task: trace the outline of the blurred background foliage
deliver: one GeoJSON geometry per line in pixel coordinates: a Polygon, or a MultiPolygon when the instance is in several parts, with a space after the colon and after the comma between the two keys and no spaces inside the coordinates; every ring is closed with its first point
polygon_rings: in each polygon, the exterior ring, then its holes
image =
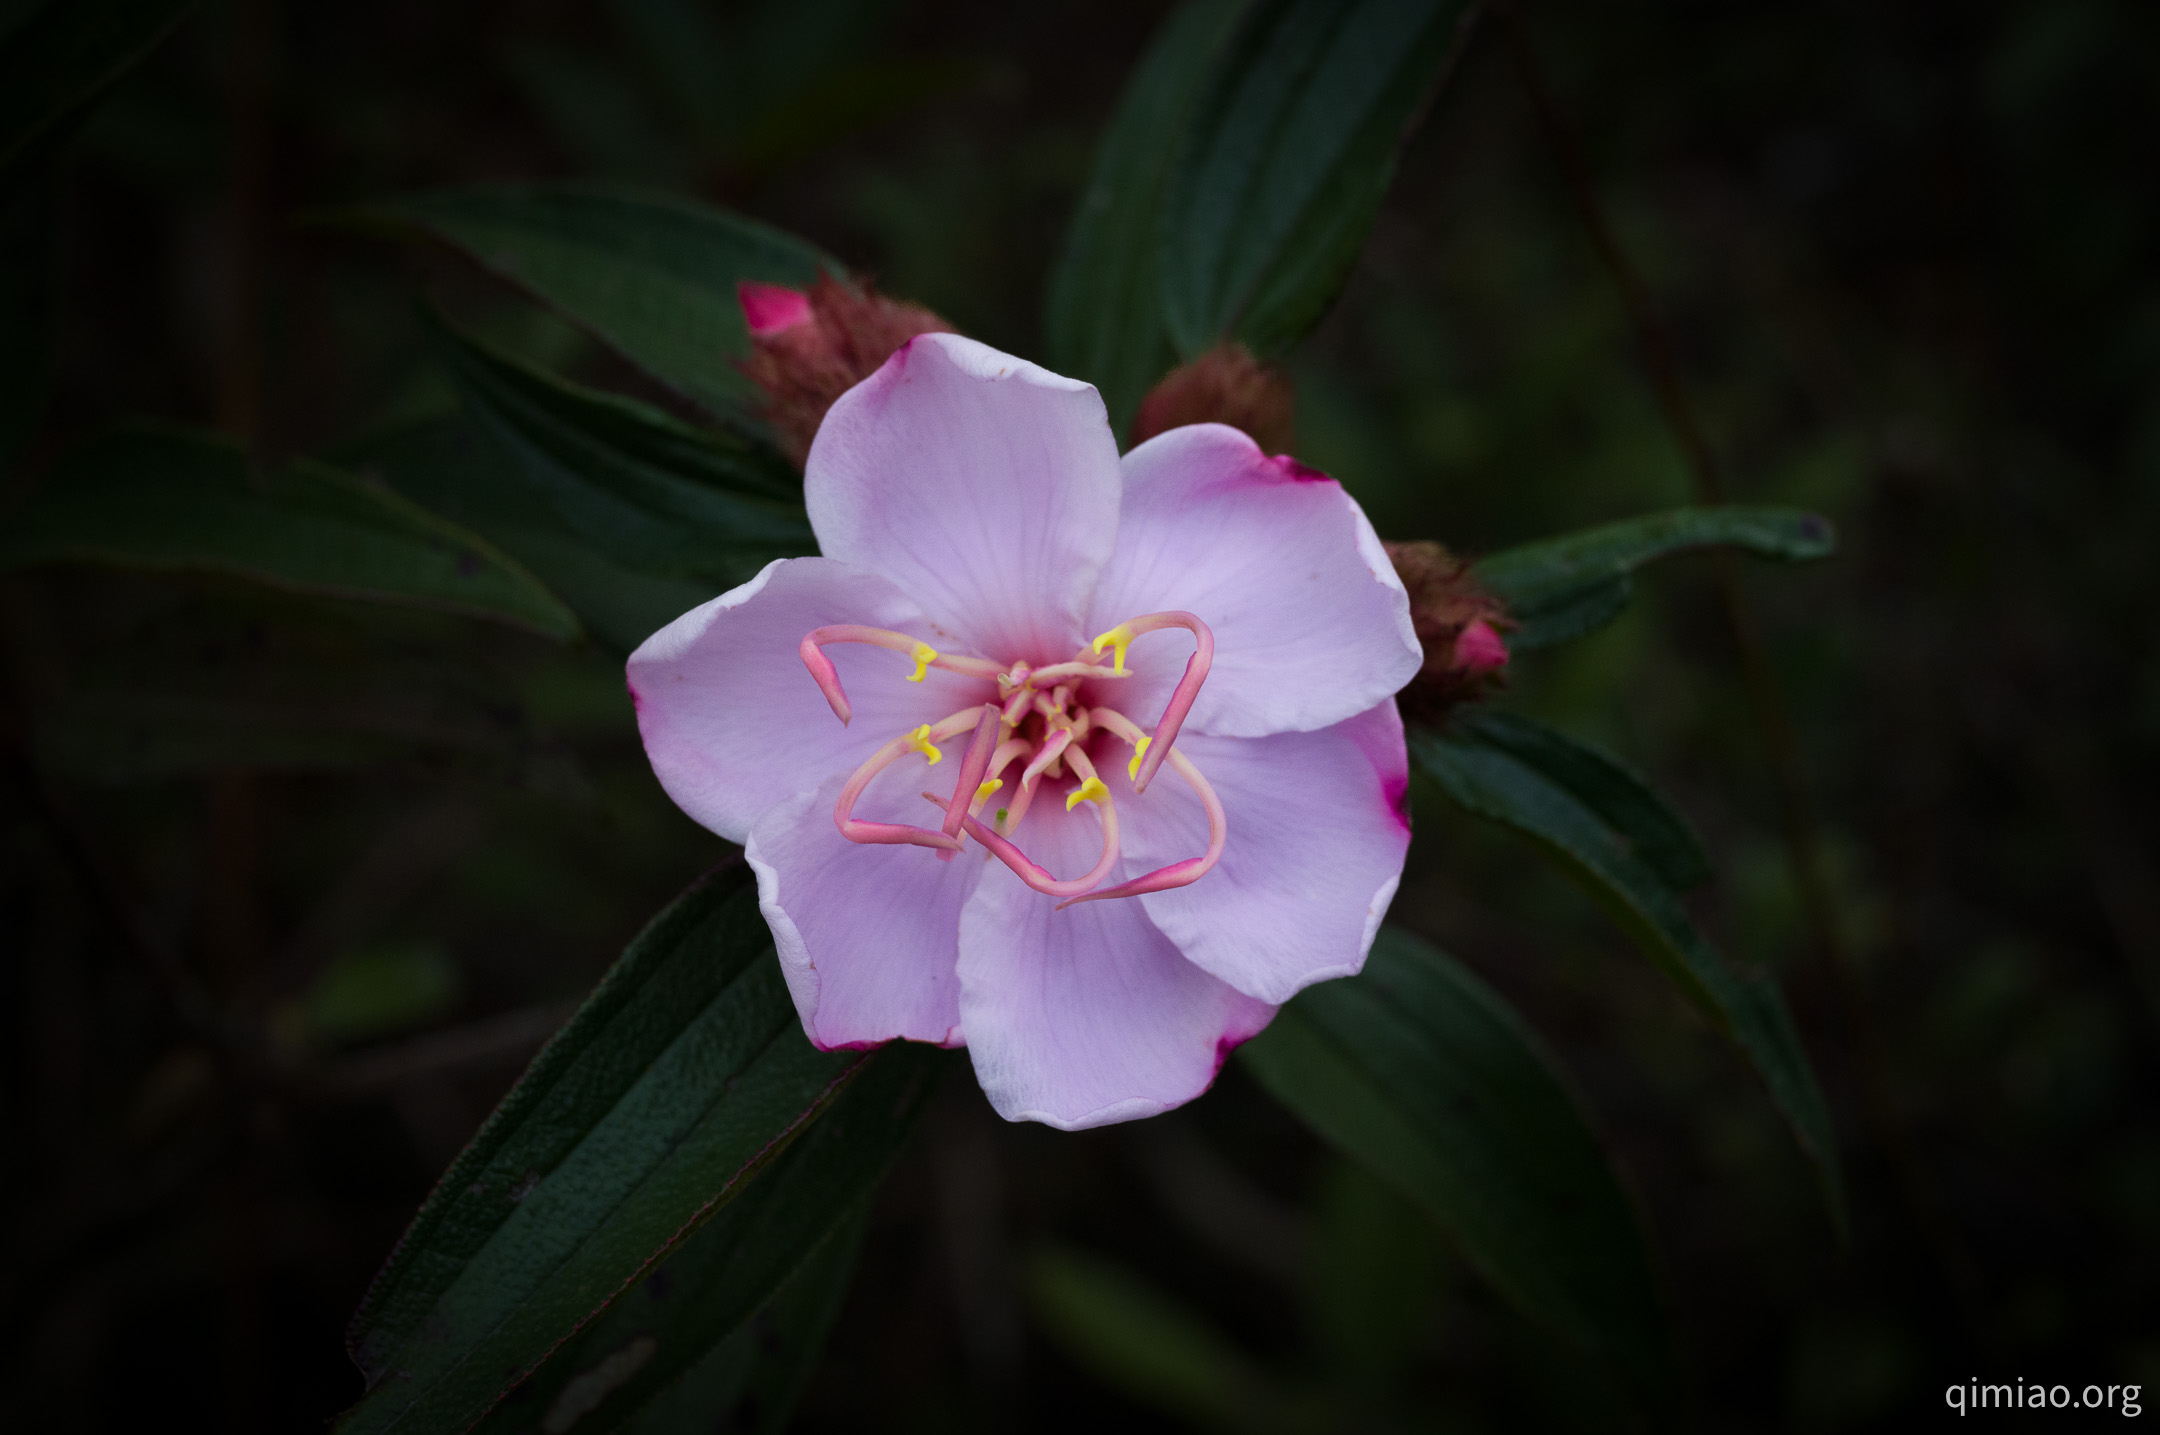
{"type": "MultiPolygon", "coordinates": [[[[1695,913],[1726,951],[1782,979],[1837,1110],[1855,1222],[1841,1253],[1804,1164],[1736,1056],[1570,884],[1424,787],[1396,921],[1449,947],[1526,1012],[1582,1090],[1654,1234],[1698,1418],[1707,1429],[1906,1429],[1966,1378],[2160,1383],[2160,870],[2156,870],[2160,453],[2160,15],[2130,0],[1758,7],[1537,0],[1522,17],[1620,242],[1643,273],[1736,500],[1808,506],[1837,520],[1838,559],[1746,579],[1823,817],[1846,980],[1809,943],[1764,752],[1705,564],[1668,563],[1611,629],[1515,664],[1512,702],[1622,752],[1677,796],[1718,862],[1695,913]]],[[[56,569],[0,582],[5,654],[5,1300],[0,1415],[16,1429],[312,1429],[359,1394],[341,1328],[415,1205],[545,1036],[653,910],[726,850],[667,804],[642,760],[613,644],[217,581],[56,569]],[[233,1022],[269,1032],[277,1077],[233,1070],[215,1036],[233,1022]]],[[[1155,4],[646,0],[304,6],[232,0],[202,6],[82,124],[73,145],[0,194],[0,516],[124,416],[239,435],[259,472],[306,452],[367,456],[454,400],[415,292],[496,349],[680,413],[680,401],[474,265],[320,223],[340,206],[440,185],[579,175],[699,195],[784,227],[988,343],[1039,356],[1045,283],[1105,118],[1164,9],[1155,4]]],[[[1234,1063],[1211,1096],[1168,1118],[1074,1136],[996,1122],[970,1085],[951,1082],[871,1213],[863,1260],[797,1428],[1606,1429],[1619,1418],[1399,1197],[1324,1150],[1234,1063]]],[[[1690,500],[1692,481],[1499,27],[1487,24],[1417,133],[1340,305],[1293,356],[1301,456],[1345,481],[1385,535],[1475,552],[1690,500]]],[[[0,6],[0,37],[38,7],[0,6]]]]}

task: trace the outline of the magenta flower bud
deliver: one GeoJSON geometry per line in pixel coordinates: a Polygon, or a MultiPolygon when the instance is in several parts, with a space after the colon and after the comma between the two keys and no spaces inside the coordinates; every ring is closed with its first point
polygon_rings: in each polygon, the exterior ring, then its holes
{"type": "Polygon", "coordinates": [[[738,283],[738,299],[749,331],[754,338],[765,338],[813,321],[813,314],[808,294],[803,291],[748,281],[738,283]]]}
{"type": "Polygon", "coordinates": [[[1510,656],[1499,630],[1510,625],[1502,603],[1479,587],[1468,565],[1435,542],[1388,543],[1387,551],[1409,595],[1412,620],[1424,654],[1423,666],[1399,698],[1404,714],[1420,722],[1437,722],[1460,703],[1476,700],[1502,681],[1510,656]]]}
{"type": "Polygon", "coordinates": [[[807,292],[749,282],[738,284],[738,297],[752,341],[752,356],[739,367],[764,392],[763,412],[782,451],[800,466],[828,410],[840,396],[878,370],[896,350],[919,334],[950,331],[950,325],[929,311],[823,276],[807,292]]]}
{"type": "Polygon", "coordinates": [[[1500,636],[1486,620],[1480,618],[1469,623],[1456,639],[1455,650],[1456,666],[1468,675],[1479,675],[1503,669],[1509,661],[1509,653],[1500,636]]]}

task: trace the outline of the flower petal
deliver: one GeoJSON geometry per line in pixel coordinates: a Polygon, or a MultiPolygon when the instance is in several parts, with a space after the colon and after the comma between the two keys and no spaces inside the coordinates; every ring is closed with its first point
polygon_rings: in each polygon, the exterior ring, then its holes
{"type": "MultiPolygon", "coordinates": [[[[760,906],[773,934],[784,974],[810,1040],[822,1049],[869,1045],[898,1038],[961,1046],[957,961],[960,914],[985,869],[979,849],[943,863],[933,850],[919,846],[854,844],[839,834],[831,813],[845,776],[769,808],[753,826],[744,855],[758,876],[760,906]]],[[[887,808],[880,820],[920,821],[921,802],[901,803],[896,790],[922,787],[920,762],[906,760],[891,776],[881,775],[857,809],[887,808]]]]}
{"type": "MultiPolygon", "coordinates": [[[[1391,699],[1350,720],[1318,731],[1242,739],[1186,732],[1177,747],[1205,776],[1223,804],[1228,836],[1219,865],[1189,886],[1140,896],[1150,918],[1193,964],[1256,998],[1279,1004],[1314,982],[1358,973],[1400,879],[1410,834],[1401,809],[1407,786],[1407,761],[1401,720],[1391,699]]],[[[1166,767],[1143,796],[1133,796],[1123,762],[1106,761],[1101,768],[1120,811],[1124,880],[1202,853],[1207,845],[1207,821],[1191,790],[1166,767]]]]}
{"type": "MultiPolygon", "coordinates": [[[[961,917],[959,966],[962,1021],[979,1081],[997,1111],[1010,1120],[1037,1120],[1069,1131],[1154,1115],[1187,1102],[1208,1088],[1230,1050],[1263,1028],[1275,1011],[1187,963],[1134,900],[1087,902],[1057,912],[1055,900],[1030,890],[1001,865],[991,863],[961,917]]],[[[1017,840],[1033,859],[1062,878],[1084,872],[1101,850],[1098,824],[1045,792],[1022,823],[1017,840]]]]}
{"type": "MultiPolygon", "coordinates": [[[[1165,610],[1191,611],[1209,625],[1217,642],[1211,671],[1184,729],[1242,737],[1322,728],[1366,711],[1407,684],[1423,662],[1403,586],[1363,512],[1335,481],[1284,458],[1267,458],[1241,431],[1206,423],[1173,430],[1133,449],[1123,460],[1124,496],[1117,549],[1096,588],[1089,624],[1092,636],[1136,615],[1165,610]]],[[[1131,650],[1132,678],[1122,681],[1112,702],[1137,722],[1152,727],[1194,646],[1190,637],[1167,633],[1143,637],[1131,650]]]]}
{"type": "Polygon", "coordinates": [[[758,815],[778,801],[813,790],[835,774],[843,777],[898,733],[992,697],[993,684],[935,669],[920,684],[906,681],[912,664],[903,654],[856,644],[836,644],[826,649],[853,703],[853,724],[843,727],[801,661],[797,646],[813,628],[838,623],[866,624],[932,639],[932,630],[918,607],[886,579],[825,558],[777,559],[751,581],[690,611],[647,639],[628,660],[627,676],[648,758],[668,795],[696,821],[731,841],[744,841],[758,815]]]}
{"type": "Polygon", "coordinates": [[[901,348],[875,374],[843,395],[830,409],[807,458],[804,496],[824,554],[884,575],[913,597],[942,630],[978,657],[1042,664],[1069,659],[1079,642],[1089,593],[1112,548],[1118,520],[1119,490],[1116,445],[1095,389],[952,334],[924,334],[901,348]]]}

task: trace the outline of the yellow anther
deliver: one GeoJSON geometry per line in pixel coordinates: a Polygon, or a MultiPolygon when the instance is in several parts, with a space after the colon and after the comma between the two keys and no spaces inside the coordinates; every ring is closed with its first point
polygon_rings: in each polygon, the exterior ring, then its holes
{"type": "Polygon", "coordinates": [[[976,801],[983,801],[1003,787],[1002,779],[994,778],[979,784],[976,795],[976,801]]]}
{"type": "Polygon", "coordinates": [[[911,651],[911,655],[916,665],[915,671],[907,680],[913,682],[922,682],[925,678],[929,665],[939,656],[937,650],[925,643],[916,640],[911,651]]]}
{"type": "Polygon", "coordinates": [[[1128,765],[1128,777],[1136,783],[1139,769],[1143,758],[1154,738],[1149,735],[1143,735],[1135,741],[1133,755],[1128,765]]]}
{"type": "Polygon", "coordinates": [[[923,755],[931,766],[942,761],[942,751],[929,740],[930,727],[926,723],[915,728],[907,737],[912,748],[923,755]]]}
{"type": "Polygon", "coordinates": [[[1095,801],[1099,803],[1108,799],[1109,793],[1106,786],[1098,776],[1090,776],[1066,798],[1065,808],[1068,812],[1072,810],[1083,800],[1095,801]]]}
{"type": "Polygon", "coordinates": [[[1095,638],[1091,645],[1091,652],[1099,656],[1106,645],[1114,645],[1113,666],[1113,675],[1129,675],[1125,665],[1126,652],[1135,635],[1128,624],[1121,624],[1095,638]]]}

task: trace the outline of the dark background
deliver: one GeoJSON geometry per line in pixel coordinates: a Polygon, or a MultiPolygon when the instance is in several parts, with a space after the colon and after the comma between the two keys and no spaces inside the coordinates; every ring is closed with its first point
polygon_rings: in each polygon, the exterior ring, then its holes
{"type": "MultiPolygon", "coordinates": [[[[1769,757],[1706,566],[1667,564],[1618,626],[1517,664],[1507,699],[1625,753],[1677,796],[1720,862],[1698,912],[1725,950],[1784,979],[1837,1110],[1857,1215],[1841,1254],[1800,1161],[1741,1063],[1561,877],[1425,788],[1397,919],[1461,955],[1522,1007],[1577,1080],[1656,1237],[1702,1429],[1894,1430],[1941,1417],[1943,1386],[1972,1379],[2160,1384],[2160,877],[2156,877],[2160,455],[2160,10],[2128,0],[1749,6],[1538,0],[1523,18],[1619,242],[1642,272],[1735,499],[1813,506],[1837,521],[1842,553],[1814,567],[1743,572],[1821,822],[1841,981],[1792,878],[1769,757]]],[[[672,809],[649,777],[612,655],[432,617],[215,585],[75,570],[0,581],[11,771],[0,812],[2,1424],[18,1430],[310,1430],[359,1394],[341,1328],[405,1220],[540,1039],[650,914],[726,848],[672,809]],[[290,1059],[277,1078],[236,1073],[197,1038],[154,974],[174,960],[290,1059]]],[[[1036,355],[1045,281],[1099,130],[1162,8],[1148,4],[634,0],[207,4],[99,110],[58,174],[53,245],[16,243],[11,272],[51,277],[49,388],[0,414],[6,511],[82,438],[129,414],[240,432],[266,457],[327,450],[448,402],[412,302],[425,291],[487,335],[593,383],[638,383],[580,336],[459,264],[306,222],[321,207],[434,185],[582,174],[696,193],[798,231],[983,340],[1036,355]]],[[[1214,1330],[1269,1421],[1305,1399],[1338,1429],[1601,1430],[1620,1418],[1394,1199],[1327,1154],[1231,1065],[1216,1091],[1173,1117],[1075,1136],[999,1123],[965,1081],[949,1086],[880,1201],[863,1270],[798,1422],[802,1430],[1175,1428],[1206,1413],[1059,1343],[1029,1313],[1032,1262],[1054,1248],[1117,1261],[1214,1330]]],[[[1341,305],[1294,357],[1302,457],[1342,478],[1388,538],[1437,538],[1466,553],[1691,499],[1692,480],[1500,27],[1487,24],[1418,134],[1341,305]]],[[[44,346],[17,332],[4,386],[33,394],[44,346]]]]}

